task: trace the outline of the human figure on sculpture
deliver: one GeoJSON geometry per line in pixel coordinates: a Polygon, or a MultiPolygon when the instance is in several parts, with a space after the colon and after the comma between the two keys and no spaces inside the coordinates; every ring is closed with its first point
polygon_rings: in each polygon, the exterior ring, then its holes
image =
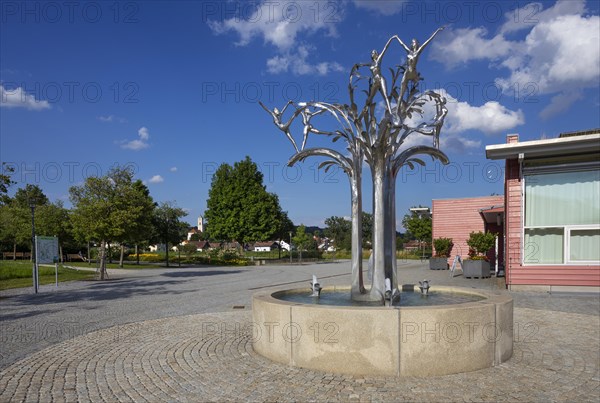
{"type": "Polygon", "coordinates": [[[326,132],[318,130],[319,129],[314,128],[310,122],[313,116],[318,115],[326,111],[325,109],[319,109],[314,112],[310,112],[307,108],[302,108],[301,114],[302,116],[304,128],[303,131],[303,141],[300,150],[304,150],[308,137],[310,133],[322,134],[327,135],[332,133],[326,132]]]}
{"type": "Polygon", "coordinates": [[[297,109],[296,111],[287,123],[282,123],[282,117],[289,105],[293,104],[293,101],[290,100],[283,108],[280,112],[276,106],[272,111],[267,108],[260,100],[259,103],[263,109],[269,113],[273,118],[273,122],[279,129],[285,133],[288,138],[295,148],[296,152],[299,152],[297,145],[291,134],[289,129],[296,116],[302,112],[302,109],[297,109]]]}
{"type": "Polygon", "coordinates": [[[408,83],[411,82],[416,85],[420,79],[420,75],[417,70],[417,65],[420,55],[424,49],[440,31],[441,31],[446,27],[439,27],[421,46],[416,39],[412,39],[411,47],[409,47],[396,35],[394,36],[406,51],[407,53],[407,59],[405,64],[403,77],[401,83],[398,101],[398,113],[400,113],[400,108],[403,107],[404,101],[404,95],[408,87],[408,83]]]}
{"type": "Polygon", "coordinates": [[[350,79],[355,75],[359,77],[358,68],[365,66],[369,66],[371,73],[369,85],[369,92],[367,100],[365,103],[365,108],[359,117],[360,120],[366,111],[366,108],[371,104],[374,97],[377,92],[381,94],[386,104],[387,110],[390,115],[393,116],[391,105],[387,95],[387,89],[385,77],[381,74],[381,65],[382,59],[386,52],[394,37],[393,37],[388,40],[380,54],[376,50],[372,50],[371,55],[372,62],[369,64],[358,64],[353,67],[350,79]]]}

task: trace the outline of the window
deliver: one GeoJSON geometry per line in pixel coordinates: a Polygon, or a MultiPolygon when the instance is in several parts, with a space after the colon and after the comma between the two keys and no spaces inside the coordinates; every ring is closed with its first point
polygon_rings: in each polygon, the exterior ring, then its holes
{"type": "Polygon", "coordinates": [[[579,172],[530,173],[525,175],[524,264],[598,263],[600,259],[600,170],[595,169],[579,172]]]}

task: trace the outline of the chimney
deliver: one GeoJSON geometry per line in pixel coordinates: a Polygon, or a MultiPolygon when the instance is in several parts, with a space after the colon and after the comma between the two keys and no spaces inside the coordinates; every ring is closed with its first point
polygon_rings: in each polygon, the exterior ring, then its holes
{"type": "Polygon", "coordinates": [[[507,137],[507,144],[516,143],[518,143],[519,137],[519,135],[517,134],[508,134],[507,137]]]}

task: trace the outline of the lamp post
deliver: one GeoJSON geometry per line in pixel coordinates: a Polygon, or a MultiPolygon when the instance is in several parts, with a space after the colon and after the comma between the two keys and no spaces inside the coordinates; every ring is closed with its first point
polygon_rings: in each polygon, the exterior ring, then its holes
{"type": "Polygon", "coordinates": [[[170,215],[168,211],[167,210],[165,219],[166,221],[166,226],[165,243],[166,263],[166,267],[169,267],[169,223],[170,215]]]}
{"type": "Polygon", "coordinates": [[[290,240],[289,246],[290,260],[290,264],[292,264],[292,233],[291,231],[289,232],[290,240]]]}
{"type": "Polygon", "coordinates": [[[35,238],[35,222],[34,218],[35,212],[35,200],[30,200],[31,215],[32,231],[32,264],[33,262],[32,272],[34,291],[37,295],[38,291],[38,274],[36,257],[35,238]]]}

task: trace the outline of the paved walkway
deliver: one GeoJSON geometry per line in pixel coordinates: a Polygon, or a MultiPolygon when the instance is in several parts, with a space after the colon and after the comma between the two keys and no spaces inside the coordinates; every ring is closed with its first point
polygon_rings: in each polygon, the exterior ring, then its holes
{"type": "MultiPolygon", "coordinates": [[[[111,321],[101,321],[88,329],[79,329],[68,335],[57,331],[55,340],[40,342],[39,328],[30,329],[32,349],[26,349],[15,331],[2,333],[8,347],[0,375],[0,401],[278,401],[589,401],[600,400],[600,301],[597,295],[515,293],[515,341],[513,358],[500,366],[470,373],[424,379],[368,377],[328,374],[275,364],[255,354],[251,347],[249,298],[256,289],[270,288],[269,284],[280,284],[279,288],[299,287],[314,272],[321,273],[324,284],[347,283],[346,264],[338,265],[243,269],[235,274],[220,268],[144,273],[125,287],[150,291],[160,287],[177,303],[186,303],[175,314],[195,313],[182,316],[168,315],[172,308],[143,315],[138,304],[148,303],[145,293],[134,290],[125,293],[119,280],[114,280],[110,289],[96,288],[98,283],[70,284],[71,288],[45,292],[47,307],[56,321],[67,318],[66,308],[76,306],[84,310],[115,308],[112,303],[126,304],[111,321]],[[192,300],[215,300],[215,294],[203,297],[182,292],[188,287],[199,287],[203,282],[206,290],[238,290],[230,300],[247,308],[237,311],[230,305],[195,306],[192,300]],[[185,283],[164,284],[165,275],[196,273],[185,277],[185,283]],[[92,297],[103,292],[107,294],[102,298],[92,297]],[[201,276],[209,271],[222,273],[201,276]],[[75,297],[70,303],[66,293],[75,297]],[[21,350],[22,358],[12,350],[21,350]],[[157,319],[140,319],[153,316],[157,319]]],[[[448,272],[432,272],[417,264],[401,265],[404,283],[428,277],[435,283],[483,288],[503,293],[497,279],[481,280],[451,279],[448,272]]],[[[11,296],[1,293],[2,325],[16,326],[33,317],[25,315],[38,312],[39,300],[24,293],[13,292],[11,296]]],[[[161,293],[153,297],[163,301],[161,293]]]]}

